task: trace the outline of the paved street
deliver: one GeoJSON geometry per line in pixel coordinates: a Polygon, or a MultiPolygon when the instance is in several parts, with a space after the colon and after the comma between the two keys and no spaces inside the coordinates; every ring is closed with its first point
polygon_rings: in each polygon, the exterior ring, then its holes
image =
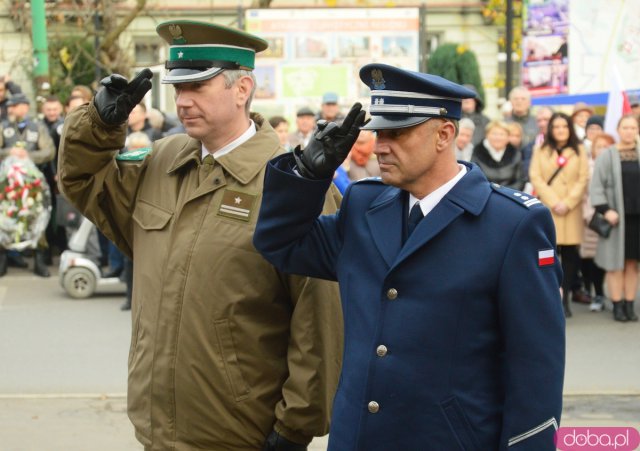
{"type": "MultiPolygon", "coordinates": [[[[60,286],[56,275],[47,280],[36,277],[29,271],[10,268],[9,274],[0,280],[0,451],[86,451],[90,442],[92,451],[141,451],[126,416],[126,364],[130,332],[130,316],[118,310],[124,295],[105,294],[81,301],[69,299],[60,286]]],[[[610,314],[592,314],[585,306],[573,304],[574,316],[568,323],[567,367],[563,426],[640,426],[640,324],[621,324],[613,322],[610,314]]],[[[326,449],[326,439],[317,439],[310,449],[316,451],[326,449]]]]}

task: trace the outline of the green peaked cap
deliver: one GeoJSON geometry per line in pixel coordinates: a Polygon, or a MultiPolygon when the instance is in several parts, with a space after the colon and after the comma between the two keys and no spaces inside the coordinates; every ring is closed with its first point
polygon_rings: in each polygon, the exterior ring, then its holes
{"type": "Polygon", "coordinates": [[[161,83],[178,83],[202,81],[212,78],[225,69],[236,69],[253,70],[255,66],[255,54],[268,48],[268,43],[263,39],[240,30],[217,24],[196,21],[182,20],[174,20],[159,24],[156,29],[157,33],[169,44],[169,58],[166,63],[167,73],[161,83]]]}

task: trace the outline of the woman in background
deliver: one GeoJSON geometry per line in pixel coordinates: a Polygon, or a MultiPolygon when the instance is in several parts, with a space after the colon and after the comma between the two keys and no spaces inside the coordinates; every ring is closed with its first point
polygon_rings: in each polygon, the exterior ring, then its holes
{"type": "MultiPolygon", "coordinates": [[[[581,266],[580,265],[585,291],[585,295],[590,299],[592,287],[595,295],[591,300],[590,311],[597,312],[604,310],[604,303],[605,299],[603,286],[605,274],[605,271],[596,264],[594,260],[599,239],[599,235],[588,227],[595,211],[589,199],[589,194],[587,191],[583,204],[583,217],[584,221],[583,238],[580,248],[581,266]]],[[[595,159],[606,149],[615,144],[615,139],[610,135],[605,133],[601,133],[590,138],[591,154],[589,160],[590,178],[592,178],[595,164],[595,159]]]]}
{"type": "Polygon", "coordinates": [[[548,129],[541,147],[534,150],[529,171],[529,178],[538,197],[551,211],[555,226],[557,247],[564,274],[562,285],[563,291],[562,300],[566,318],[572,316],[569,304],[569,296],[577,278],[580,264],[579,247],[582,240],[583,230],[582,207],[584,195],[586,191],[589,177],[588,157],[577,136],[570,117],[563,113],[554,113],[550,119],[548,129]]]}
{"type": "Polygon", "coordinates": [[[525,182],[522,172],[522,153],[509,143],[509,127],[505,122],[493,120],[486,126],[486,136],[480,143],[475,146],[472,154],[471,161],[479,166],[489,181],[517,190],[522,190],[525,182]]]}
{"type": "Polygon", "coordinates": [[[634,311],[634,302],[638,287],[638,261],[640,257],[640,165],[638,156],[640,152],[639,132],[640,126],[636,117],[632,115],[625,115],[619,120],[617,130],[620,142],[607,149],[596,159],[594,172],[590,187],[590,200],[596,211],[600,212],[613,227],[609,237],[599,239],[595,260],[596,264],[607,271],[606,278],[608,293],[613,304],[613,315],[615,321],[637,321],[638,318],[634,311]]]}

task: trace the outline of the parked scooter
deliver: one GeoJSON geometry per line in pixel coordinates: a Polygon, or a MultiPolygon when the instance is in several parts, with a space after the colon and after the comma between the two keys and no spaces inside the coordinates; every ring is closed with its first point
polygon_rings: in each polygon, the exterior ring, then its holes
{"type": "Polygon", "coordinates": [[[81,217],[78,229],[73,233],[68,241],[68,249],[61,253],[59,271],[60,283],[69,296],[76,299],[88,298],[97,292],[103,292],[126,293],[126,284],[117,277],[103,277],[98,261],[90,256],[87,248],[92,234],[96,233],[95,225],[85,217],[81,217]]]}

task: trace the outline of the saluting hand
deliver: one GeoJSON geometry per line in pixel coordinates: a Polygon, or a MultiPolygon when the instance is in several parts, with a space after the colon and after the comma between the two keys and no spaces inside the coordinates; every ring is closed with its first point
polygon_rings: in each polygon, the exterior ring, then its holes
{"type": "Polygon", "coordinates": [[[124,77],[118,74],[113,74],[104,78],[101,82],[102,87],[95,96],[94,101],[95,106],[102,120],[106,123],[112,125],[118,125],[123,124],[127,120],[130,113],[152,87],[151,79],[153,75],[151,69],[145,68],[130,82],[124,77]]]}
{"type": "Polygon", "coordinates": [[[301,175],[310,179],[325,179],[332,178],[335,171],[346,158],[358,137],[360,129],[364,122],[365,114],[360,103],[356,103],[352,106],[341,127],[334,123],[322,120],[318,122],[316,130],[305,150],[301,150],[299,145],[294,151],[294,155],[298,169],[301,175]]]}

